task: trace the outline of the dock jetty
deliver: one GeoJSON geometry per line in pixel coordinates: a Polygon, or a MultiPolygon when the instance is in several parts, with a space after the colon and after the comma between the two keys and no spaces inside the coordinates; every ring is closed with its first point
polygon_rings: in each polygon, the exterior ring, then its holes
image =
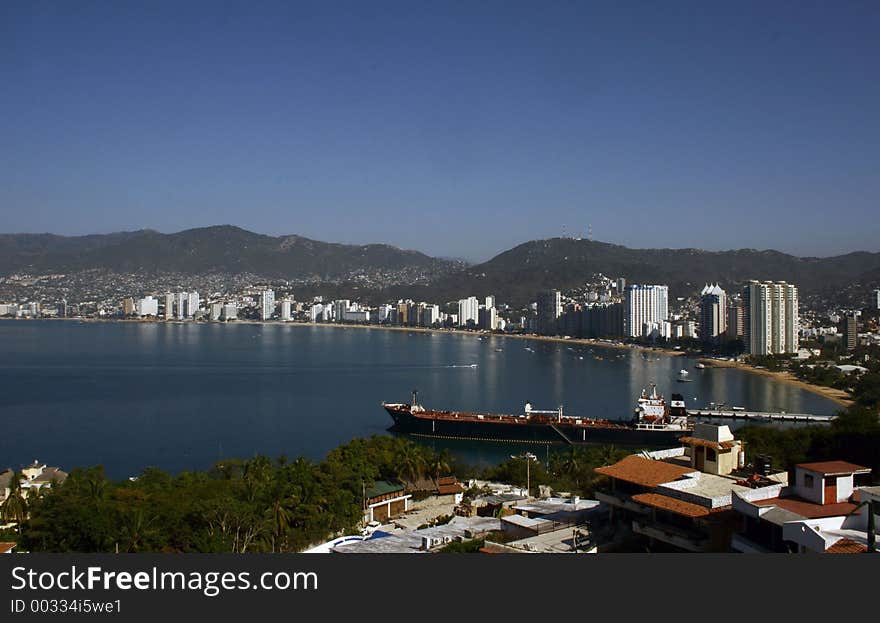
{"type": "Polygon", "coordinates": [[[687,413],[689,417],[701,418],[738,419],[745,419],[771,421],[814,422],[832,422],[837,416],[829,415],[820,415],[801,413],[771,412],[765,412],[741,410],[723,409],[688,409],[687,413]]]}

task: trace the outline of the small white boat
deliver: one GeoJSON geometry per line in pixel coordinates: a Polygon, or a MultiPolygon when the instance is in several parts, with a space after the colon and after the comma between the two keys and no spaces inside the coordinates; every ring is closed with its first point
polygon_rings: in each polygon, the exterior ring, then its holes
{"type": "Polygon", "coordinates": [[[697,362],[694,367],[697,369],[705,369],[706,367],[706,365],[701,362],[697,362]]]}
{"type": "Polygon", "coordinates": [[[684,376],[688,375],[690,373],[686,370],[681,368],[680,373],[683,377],[684,376]]]}

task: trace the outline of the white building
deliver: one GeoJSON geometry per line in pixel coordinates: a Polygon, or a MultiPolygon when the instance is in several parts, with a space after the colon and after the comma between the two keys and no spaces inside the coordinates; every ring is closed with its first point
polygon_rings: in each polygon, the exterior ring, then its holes
{"type": "Polygon", "coordinates": [[[164,297],[164,305],[165,303],[164,316],[165,320],[172,320],[174,317],[174,298],[175,298],[173,293],[166,293],[164,297]]]}
{"type": "Polygon", "coordinates": [[[472,296],[458,301],[458,325],[464,327],[473,327],[478,325],[479,321],[479,304],[476,297],[472,296]]]}
{"type": "Polygon", "coordinates": [[[158,299],[156,299],[152,296],[147,296],[137,300],[135,306],[135,313],[139,316],[143,317],[148,316],[158,317],[158,299]]]}
{"type": "Polygon", "coordinates": [[[265,289],[260,292],[260,318],[264,321],[271,319],[274,314],[275,308],[275,294],[273,290],[269,289],[265,289]]]}
{"type": "Polygon", "coordinates": [[[369,310],[363,309],[349,309],[344,312],[343,319],[344,322],[364,323],[369,322],[370,318],[370,314],[369,310]]]}
{"type": "Polygon", "coordinates": [[[661,334],[663,329],[663,322],[668,316],[668,287],[664,285],[630,285],[627,289],[627,294],[625,306],[625,332],[628,337],[642,337],[661,334]]]}
{"type": "Polygon", "coordinates": [[[187,293],[183,292],[176,293],[176,317],[180,320],[185,319],[186,315],[185,315],[187,299],[187,293]]]}
{"type": "Polygon", "coordinates": [[[496,306],[495,297],[496,296],[490,295],[485,297],[485,307],[488,308],[492,308],[496,306]]]}
{"type": "Polygon", "coordinates": [[[373,319],[379,323],[383,323],[388,321],[393,309],[396,309],[396,307],[392,305],[388,304],[384,304],[379,306],[377,312],[377,316],[373,319]]]}
{"type": "Polygon", "coordinates": [[[750,281],[743,290],[745,345],[750,355],[766,355],[790,353],[797,353],[799,346],[799,328],[798,291],[794,285],[783,282],[766,282],[750,281]]]}
{"type": "Polygon", "coordinates": [[[286,298],[281,301],[281,321],[291,321],[291,301],[286,298]]]}
{"type": "Polygon", "coordinates": [[[874,290],[874,296],[877,310],[878,309],[880,309],[880,289],[876,289],[878,290],[874,290]]]}
{"type": "Polygon", "coordinates": [[[191,292],[187,294],[186,309],[186,316],[190,318],[194,317],[200,308],[200,298],[198,292],[191,292]]]}
{"type": "Polygon", "coordinates": [[[233,304],[227,304],[222,307],[221,319],[225,321],[236,320],[238,308],[233,304]]]}
{"type": "Polygon", "coordinates": [[[209,309],[211,321],[219,321],[222,316],[223,307],[221,303],[216,302],[211,304],[209,309]]]}

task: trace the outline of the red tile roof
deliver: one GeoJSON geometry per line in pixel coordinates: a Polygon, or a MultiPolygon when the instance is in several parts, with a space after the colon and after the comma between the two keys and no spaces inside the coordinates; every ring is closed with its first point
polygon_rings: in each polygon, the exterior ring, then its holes
{"type": "Polygon", "coordinates": [[[630,455],[611,465],[594,469],[594,472],[620,480],[647,487],[652,488],[664,483],[673,481],[695,471],[693,468],[679,466],[657,460],[649,459],[635,455],[630,455]]]}
{"type": "Polygon", "coordinates": [[[455,476],[448,476],[444,477],[441,477],[437,479],[438,486],[445,485],[456,484],[457,480],[455,476]]]}
{"type": "Polygon", "coordinates": [[[0,554],[4,554],[10,552],[15,546],[16,548],[16,543],[12,542],[0,542],[0,554]]]}
{"type": "Polygon", "coordinates": [[[832,545],[832,546],[825,550],[825,553],[836,554],[863,553],[867,552],[867,547],[863,544],[857,542],[847,538],[842,538],[832,545]]]}
{"type": "Polygon", "coordinates": [[[871,468],[856,465],[845,461],[831,461],[807,463],[798,464],[797,467],[805,469],[825,475],[837,475],[857,473],[871,473],[871,468]]]}
{"type": "Polygon", "coordinates": [[[448,495],[460,493],[464,491],[463,487],[457,483],[452,484],[442,484],[438,486],[437,491],[438,495],[448,495]]]}
{"type": "Polygon", "coordinates": [[[848,502],[821,505],[798,498],[793,497],[777,498],[752,501],[752,504],[759,506],[775,506],[796,514],[808,519],[812,519],[847,515],[856,509],[856,505],[848,502]]]}
{"type": "Polygon", "coordinates": [[[710,509],[700,505],[683,501],[678,499],[663,495],[654,493],[645,493],[632,496],[632,500],[650,506],[690,518],[694,518],[706,516],[710,514],[710,509]]]}

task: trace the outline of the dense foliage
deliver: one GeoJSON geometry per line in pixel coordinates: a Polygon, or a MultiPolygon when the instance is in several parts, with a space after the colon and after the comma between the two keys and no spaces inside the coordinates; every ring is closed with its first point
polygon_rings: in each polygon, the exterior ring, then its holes
{"type": "Polygon", "coordinates": [[[298,551],[332,536],[355,530],[362,517],[363,493],[377,479],[399,479],[414,487],[450,470],[450,460],[443,454],[400,438],[382,436],[353,441],[330,452],[320,464],[301,458],[291,461],[282,458],[273,461],[261,455],[245,461],[235,460],[220,462],[208,471],[183,473],[175,477],[157,469],[148,469],[134,481],[109,481],[100,467],[72,470],[67,480],[39,498],[29,500],[29,519],[21,525],[21,545],[25,550],[61,552],[275,552],[298,551]]]}
{"type": "Polygon", "coordinates": [[[512,458],[496,466],[485,470],[484,477],[491,480],[509,483],[525,487],[528,479],[532,494],[536,493],[538,485],[546,485],[557,491],[569,492],[576,495],[591,496],[597,476],[594,469],[615,462],[632,452],[612,446],[588,446],[584,447],[570,447],[563,451],[551,454],[547,464],[537,460],[529,460],[527,470],[527,458],[512,458]]]}

